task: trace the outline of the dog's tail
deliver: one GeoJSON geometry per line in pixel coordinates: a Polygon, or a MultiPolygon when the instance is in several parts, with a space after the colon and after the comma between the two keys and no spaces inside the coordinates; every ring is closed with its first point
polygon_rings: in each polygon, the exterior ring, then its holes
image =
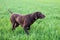
{"type": "Polygon", "coordinates": [[[13,12],[8,9],[9,13],[13,14],[13,12]]]}

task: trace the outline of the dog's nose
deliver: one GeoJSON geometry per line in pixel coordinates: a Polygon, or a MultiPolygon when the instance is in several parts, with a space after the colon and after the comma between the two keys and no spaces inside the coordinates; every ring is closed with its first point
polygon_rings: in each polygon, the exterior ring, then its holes
{"type": "Polygon", "coordinates": [[[44,17],[45,19],[45,14],[44,17]]]}
{"type": "Polygon", "coordinates": [[[43,15],[42,18],[45,18],[45,15],[43,15]]]}

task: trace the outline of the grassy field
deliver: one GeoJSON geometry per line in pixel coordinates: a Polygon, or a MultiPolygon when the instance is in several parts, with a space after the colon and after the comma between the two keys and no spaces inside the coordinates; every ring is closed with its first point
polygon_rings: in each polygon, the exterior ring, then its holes
{"type": "Polygon", "coordinates": [[[0,0],[0,40],[60,40],[60,0],[0,0]],[[18,26],[14,32],[13,33],[11,24],[10,19],[10,15],[8,11],[8,9],[9,9],[14,12],[22,14],[26,14],[24,15],[29,14],[30,14],[34,12],[39,11],[41,12],[46,16],[45,19],[39,19],[35,22],[33,22],[35,23],[31,25],[31,27],[30,32],[29,30],[30,35],[26,35],[26,34],[23,29],[23,28],[19,26],[19,28],[18,26]]]}

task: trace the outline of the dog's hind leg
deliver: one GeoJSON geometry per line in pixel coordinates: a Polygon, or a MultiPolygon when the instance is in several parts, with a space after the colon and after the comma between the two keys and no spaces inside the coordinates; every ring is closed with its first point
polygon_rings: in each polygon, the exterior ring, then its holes
{"type": "Polygon", "coordinates": [[[19,26],[19,25],[16,21],[15,26],[15,28],[19,26]]]}
{"type": "Polygon", "coordinates": [[[12,25],[12,29],[14,32],[15,28],[15,23],[13,23],[12,25]]]}
{"type": "Polygon", "coordinates": [[[15,23],[11,26],[13,26],[12,29],[13,30],[15,30],[16,26],[17,28],[19,24],[17,23],[15,23]]]}

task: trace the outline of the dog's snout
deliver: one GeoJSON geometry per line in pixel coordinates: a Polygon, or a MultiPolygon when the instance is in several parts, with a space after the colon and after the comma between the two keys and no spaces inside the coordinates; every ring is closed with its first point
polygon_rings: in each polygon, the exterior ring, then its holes
{"type": "Polygon", "coordinates": [[[45,18],[45,15],[42,17],[45,18]]]}
{"type": "Polygon", "coordinates": [[[45,15],[41,15],[41,18],[45,18],[45,15]]]}

